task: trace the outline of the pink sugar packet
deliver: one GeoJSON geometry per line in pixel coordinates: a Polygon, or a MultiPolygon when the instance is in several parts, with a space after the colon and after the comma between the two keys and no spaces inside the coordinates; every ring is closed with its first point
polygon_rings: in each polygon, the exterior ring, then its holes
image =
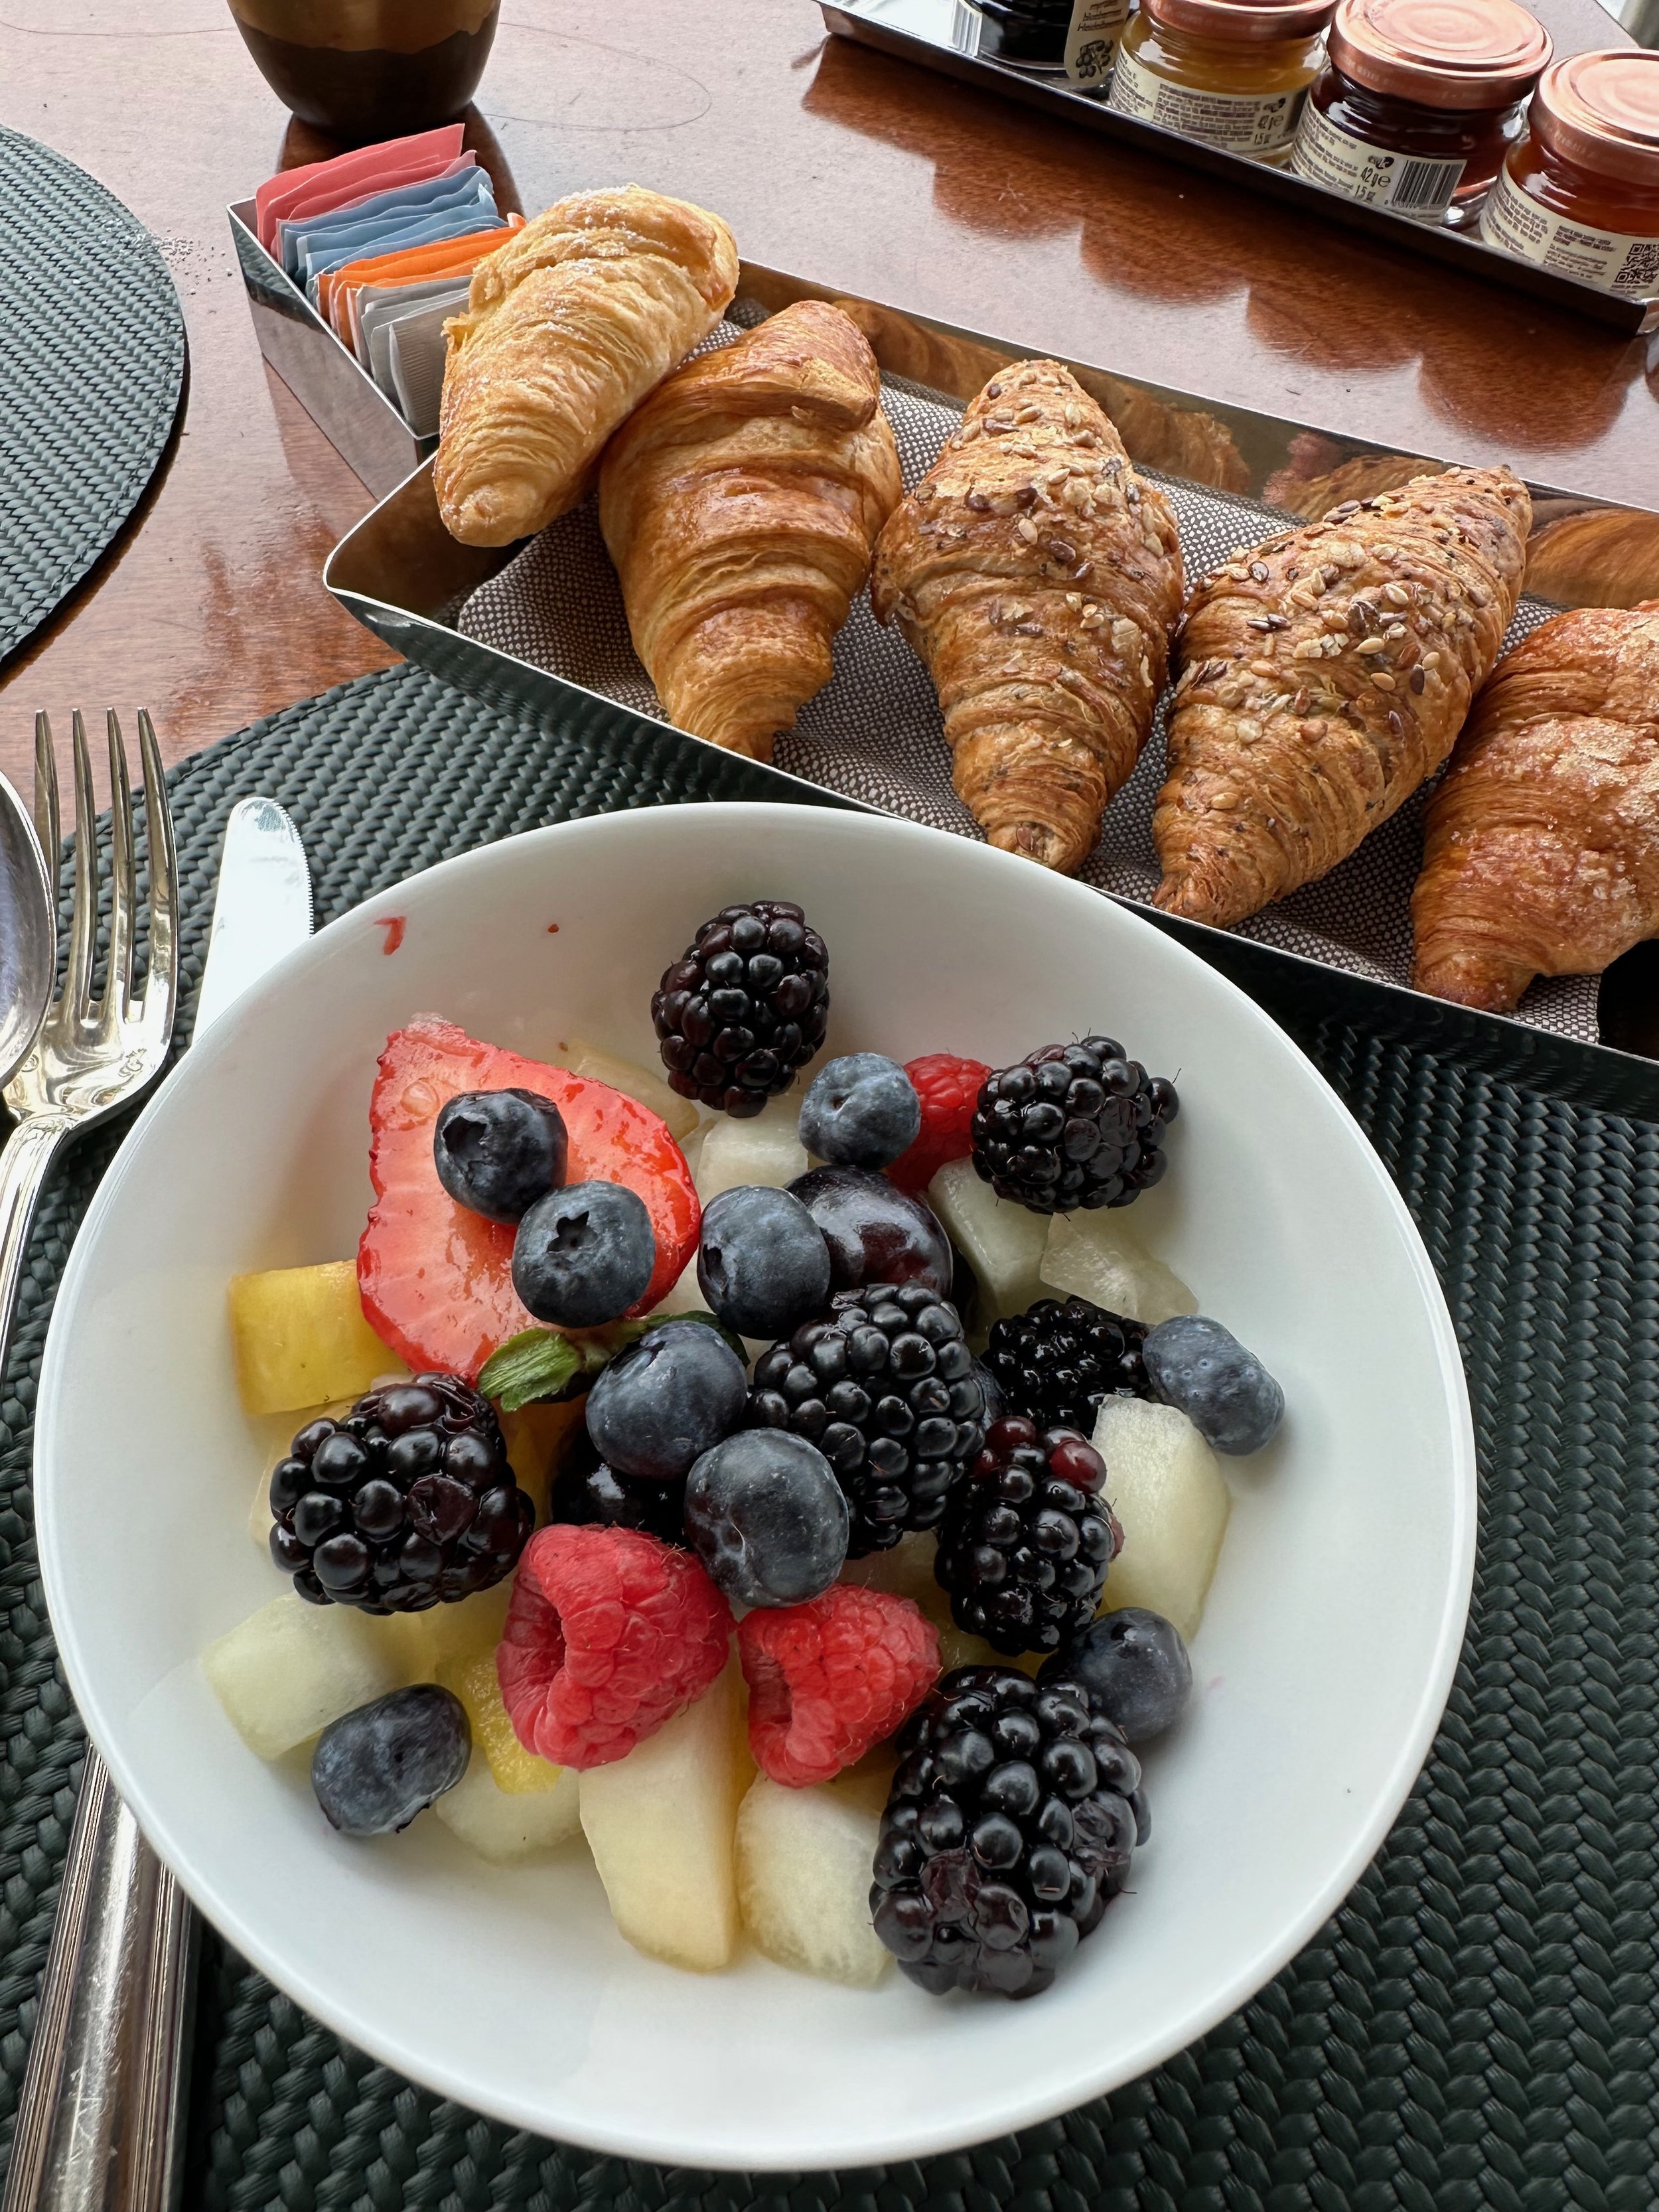
{"type": "Polygon", "coordinates": [[[428,131],[369,147],[280,173],[259,186],[256,194],[256,234],[268,252],[275,250],[277,221],[328,211],[343,203],[403,184],[420,181],[445,173],[461,154],[465,125],[459,122],[428,131]]]}

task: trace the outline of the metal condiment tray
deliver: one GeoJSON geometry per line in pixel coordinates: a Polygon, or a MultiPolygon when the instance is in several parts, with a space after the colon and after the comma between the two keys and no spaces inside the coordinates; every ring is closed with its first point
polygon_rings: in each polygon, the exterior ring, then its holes
{"type": "MultiPolygon", "coordinates": [[[[457,632],[453,619],[461,603],[520,550],[468,548],[448,536],[439,514],[428,461],[389,494],[332,550],[323,579],[338,601],[388,645],[455,685],[603,751],[664,757],[705,742],[457,632]]],[[[1344,1018],[1374,1034],[1452,1050],[1472,1065],[1592,1104],[1659,1119],[1659,992],[1640,966],[1620,989],[1620,963],[1603,986],[1602,1030],[1640,1049],[1587,1045],[1501,1017],[1480,1014],[1126,901],[1194,949],[1290,1022],[1344,1018]]],[[[1397,465],[1403,459],[1374,445],[1120,375],[1097,365],[1072,360],[1066,364],[1113,416],[1135,461],[1194,483],[1262,499],[1312,435],[1328,470],[1373,458],[1397,465]]],[[[965,403],[1000,367],[1033,350],[747,262],[742,264],[737,304],[765,314],[806,297],[840,304],[864,329],[884,369],[965,403]]],[[[1536,484],[1534,548],[1544,547],[1553,526],[1571,523],[1573,568],[1552,568],[1547,597],[1585,603],[1607,599],[1595,564],[1619,562],[1620,605],[1659,592],[1659,518],[1536,484]],[[1630,568],[1632,524],[1644,538],[1651,524],[1651,572],[1632,580],[1630,568]]],[[[736,794],[878,811],[779,769],[730,757],[736,794]]],[[[314,360],[304,370],[307,386],[331,373],[314,360]]],[[[319,324],[319,338],[349,363],[336,339],[319,324]]],[[[1450,456],[1411,456],[1428,467],[1448,465],[1450,456]]]]}
{"type": "Polygon", "coordinates": [[[1486,279],[1552,301],[1629,334],[1659,329],[1659,302],[1631,301],[1492,249],[1471,234],[1346,198],[1308,179],[1113,110],[1102,97],[1073,88],[1062,74],[1045,74],[981,56],[974,49],[980,17],[970,0],[820,0],[821,13],[830,32],[1006,95],[1049,115],[1224,178],[1330,221],[1358,229],[1486,279]]]}

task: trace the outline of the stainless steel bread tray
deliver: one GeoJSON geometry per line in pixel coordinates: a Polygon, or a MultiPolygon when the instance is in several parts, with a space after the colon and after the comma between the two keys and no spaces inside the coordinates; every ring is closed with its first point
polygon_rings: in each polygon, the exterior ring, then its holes
{"type": "MultiPolygon", "coordinates": [[[[337,544],[325,568],[325,584],[340,603],[389,645],[450,683],[599,750],[662,763],[665,777],[690,749],[722,763],[722,793],[873,810],[775,768],[735,759],[696,738],[459,632],[453,620],[463,601],[521,550],[469,548],[451,538],[439,517],[429,463],[412,472],[337,544]]],[[[1599,1047],[1462,1007],[1128,902],[1237,981],[1295,1029],[1336,1018],[1382,1040],[1393,1035],[1577,1102],[1659,1120],[1659,944],[1628,955],[1603,978],[1599,1047]]],[[[1095,363],[1066,364],[1113,416],[1134,460],[1201,489],[1228,490],[1278,507],[1290,523],[1368,483],[1372,489],[1455,457],[1392,454],[1371,444],[1129,378],[1095,363]],[[1322,473],[1306,476],[1310,453],[1322,473]]],[[[1528,584],[1544,597],[1567,604],[1629,604],[1659,592],[1659,516],[1536,484],[1528,584]]],[[[1001,366],[1033,350],[747,262],[741,270],[736,313],[751,320],[804,298],[833,301],[864,329],[884,371],[964,402],[1001,366]]]]}
{"type": "Polygon", "coordinates": [[[979,11],[967,0],[820,0],[822,15],[830,32],[991,90],[1095,132],[1212,173],[1345,227],[1370,234],[1467,272],[1555,302],[1626,333],[1659,329],[1659,302],[1632,301],[1500,252],[1467,234],[1346,198],[1305,179],[1113,110],[1102,97],[1072,88],[1063,76],[1036,73],[978,53],[979,11]]]}

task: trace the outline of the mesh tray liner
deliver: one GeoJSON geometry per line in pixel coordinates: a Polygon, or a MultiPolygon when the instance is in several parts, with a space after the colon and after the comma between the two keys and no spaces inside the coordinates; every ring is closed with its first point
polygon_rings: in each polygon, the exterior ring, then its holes
{"type": "Polygon", "coordinates": [[[186,337],[180,305],[160,250],[136,218],[91,176],[19,132],[0,129],[0,663],[3,663],[75,587],[117,535],[142,497],[167,446],[182,398],[186,337]]]}
{"type": "MultiPolygon", "coordinates": [[[[897,631],[878,625],[863,592],[835,645],[835,677],[776,744],[776,765],[823,787],[963,836],[983,835],[951,787],[950,756],[931,679],[897,631]]],[[[469,598],[455,620],[460,632],[656,719],[664,710],[630,641],[619,585],[599,532],[593,497],[542,533],[469,598]]],[[[1377,981],[1409,983],[1412,945],[1408,902],[1421,861],[1425,789],[1415,794],[1346,862],[1237,927],[1239,934],[1377,981]]],[[[1084,879],[1119,896],[1146,902],[1160,877],[1152,838],[1152,808],[1164,775],[1164,704],[1136,770],[1107,811],[1101,840],[1081,872],[1084,879]]],[[[1261,503],[1148,470],[1177,512],[1188,587],[1236,551],[1286,528],[1290,517],[1261,503]]],[[[882,394],[909,488],[921,479],[961,416],[957,405],[903,378],[885,377],[882,394]]],[[[1598,1042],[1598,976],[1542,979],[1524,996],[1519,1018],[1587,1043],[1598,1042]]],[[[1523,596],[1506,637],[1510,646],[1555,611],[1545,601],[1523,596]]],[[[728,321],[700,351],[734,341],[739,329],[728,321]]]]}
{"type": "MultiPolygon", "coordinates": [[[[1470,1374],[1483,1498],[1470,1638],[1435,1751],[1386,1847],[1338,1915],[1252,2005],[1158,2073],[1056,2121],[961,2154],[876,2170],[748,2179],[634,2165],[518,2135],[411,2087],[315,2026],[210,1935],[204,1947],[186,2205],[653,2212],[1650,2212],[1659,2163],[1659,1808],[1656,1808],[1656,1441],[1659,1439],[1659,1129],[1540,1096],[1327,1018],[1298,1031],[1397,1176],[1443,1281],[1470,1374]]],[[[290,808],[307,842],[320,923],[424,864],[546,820],[672,799],[744,797],[750,770],[720,754],[591,748],[521,725],[407,665],[284,710],[185,765],[173,778],[184,883],[185,1012],[199,974],[224,817],[238,796],[268,792],[290,808]]],[[[8,2143],[79,1770],[80,1733],[55,1665],[34,1559],[28,1486],[30,1422],[43,1335],[68,1243],[116,1139],[112,1132],[76,1148],[43,1204],[0,1413],[0,2154],[8,2143]]]]}

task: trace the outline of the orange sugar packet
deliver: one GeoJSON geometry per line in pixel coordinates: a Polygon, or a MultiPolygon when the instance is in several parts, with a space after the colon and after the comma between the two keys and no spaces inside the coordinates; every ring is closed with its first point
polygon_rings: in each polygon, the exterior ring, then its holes
{"type": "Polygon", "coordinates": [[[465,274],[523,225],[522,216],[509,216],[507,225],[356,262],[321,275],[319,279],[319,310],[343,340],[349,328],[346,295],[363,286],[401,280],[410,283],[434,276],[465,274]]]}

